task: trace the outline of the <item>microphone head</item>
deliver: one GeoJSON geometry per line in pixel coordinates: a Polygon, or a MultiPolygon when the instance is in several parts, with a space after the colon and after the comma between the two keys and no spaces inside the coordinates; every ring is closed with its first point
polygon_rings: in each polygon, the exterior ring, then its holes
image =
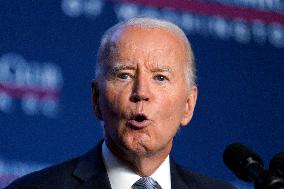
{"type": "Polygon", "coordinates": [[[258,175],[256,175],[262,171],[263,171],[263,166],[264,168],[263,162],[259,155],[258,155],[251,150],[245,146],[239,143],[233,143],[228,146],[225,150],[223,155],[223,159],[225,164],[236,176],[245,181],[251,181],[256,178],[253,177],[258,177],[258,175]]]}
{"type": "Polygon", "coordinates": [[[270,163],[269,168],[271,171],[275,171],[276,172],[284,177],[284,152],[280,152],[278,153],[271,159],[270,163]]]}

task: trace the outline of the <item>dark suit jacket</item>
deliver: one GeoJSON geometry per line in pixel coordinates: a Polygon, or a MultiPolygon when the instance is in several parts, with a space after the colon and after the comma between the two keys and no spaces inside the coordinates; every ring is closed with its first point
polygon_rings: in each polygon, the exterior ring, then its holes
{"type": "MultiPolygon", "coordinates": [[[[38,171],[30,174],[18,179],[8,186],[6,189],[111,189],[111,188],[106,169],[103,162],[101,150],[101,144],[82,156],[60,164],[55,166],[38,171]]],[[[177,165],[171,158],[170,162],[171,170],[171,181],[172,189],[234,189],[234,187],[222,182],[210,179],[204,176],[198,175],[190,172],[177,165]]]]}

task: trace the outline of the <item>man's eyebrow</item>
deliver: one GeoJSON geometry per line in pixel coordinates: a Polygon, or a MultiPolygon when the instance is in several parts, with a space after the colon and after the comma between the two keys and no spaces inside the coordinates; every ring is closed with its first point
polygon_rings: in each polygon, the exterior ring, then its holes
{"type": "Polygon", "coordinates": [[[112,67],[112,72],[116,72],[122,70],[135,70],[135,67],[130,65],[116,65],[112,67]]]}
{"type": "Polygon", "coordinates": [[[157,67],[150,70],[153,72],[167,72],[172,73],[172,69],[171,68],[166,66],[167,67],[157,67]]]}
{"type": "MultiPolygon", "coordinates": [[[[112,70],[112,74],[113,73],[123,70],[134,70],[137,68],[131,65],[116,65],[114,66],[113,66],[111,70],[112,70]]],[[[172,69],[171,68],[167,66],[162,66],[164,67],[156,67],[151,69],[151,72],[166,72],[173,73],[172,69]]]]}

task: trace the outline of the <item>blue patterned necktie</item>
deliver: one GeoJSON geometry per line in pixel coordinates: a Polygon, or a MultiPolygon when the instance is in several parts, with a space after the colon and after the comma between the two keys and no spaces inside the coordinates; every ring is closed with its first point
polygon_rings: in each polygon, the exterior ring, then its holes
{"type": "Polygon", "coordinates": [[[150,177],[141,177],[140,179],[133,184],[132,188],[135,189],[161,189],[160,185],[152,178],[150,177]]]}

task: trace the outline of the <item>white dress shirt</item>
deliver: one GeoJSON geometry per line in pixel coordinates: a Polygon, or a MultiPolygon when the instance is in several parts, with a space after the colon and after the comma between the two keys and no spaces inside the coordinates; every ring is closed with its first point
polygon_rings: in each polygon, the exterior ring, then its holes
{"type": "MultiPolygon", "coordinates": [[[[139,175],[138,175],[127,166],[121,161],[109,150],[107,146],[104,141],[102,148],[102,150],[103,160],[105,165],[112,189],[131,189],[131,187],[135,182],[141,178],[139,175]]],[[[167,157],[164,161],[159,167],[150,177],[151,177],[158,182],[162,189],[171,189],[171,184],[170,167],[169,156],[167,156],[167,157]]]]}

